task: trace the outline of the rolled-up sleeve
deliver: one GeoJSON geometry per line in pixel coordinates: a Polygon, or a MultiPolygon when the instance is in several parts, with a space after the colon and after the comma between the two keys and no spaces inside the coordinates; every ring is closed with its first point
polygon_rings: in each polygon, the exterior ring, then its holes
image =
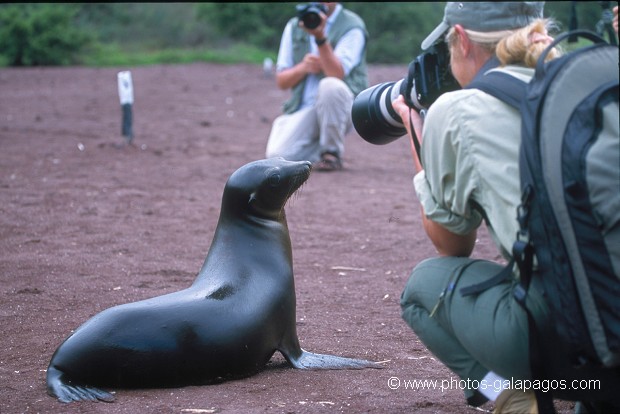
{"type": "Polygon", "coordinates": [[[286,25],[282,35],[276,64],[276,70],[281,71],[289,68],[294,66],[292,51],[292,30],[293,20],[291,19],[286,25]]]}
{"type": "Polygon", "coordinates": [[[365,45],[365,35],[361,29],[352,29],[341,38],[335,48],[334,53],[340,61],[346,77],[349,74],[353,67],[357,66],[361,61],[363,52],[365,45]]]}
{"type": "Polygon", "coordinates": [[[473,167],[473,162],[468,153],[468,144],[464,138],[468,136],[467,116],[461,111],[455,110],[453,100],[440,98],[434,104],[425,121],[423,134],[422,155],[422,162],[425,170],[418,173],[413,180],[416,193],[426,216],[431,220],[436,222],[455,234],[467,234],[480,225],[482,220],[480,212],[472,208],[473,195],[477,189],[478,183],[477,171],[473,167]]]}

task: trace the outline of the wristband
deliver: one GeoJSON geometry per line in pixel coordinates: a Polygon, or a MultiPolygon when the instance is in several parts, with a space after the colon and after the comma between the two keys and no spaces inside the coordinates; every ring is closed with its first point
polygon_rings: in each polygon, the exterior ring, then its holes
{"type": "Polygon", "coordinates": [[[316,45],[320,47],[328,41],[327,37],[326,37],[322,39],[316,39],[315,37],[315,41],[316,45]]]}

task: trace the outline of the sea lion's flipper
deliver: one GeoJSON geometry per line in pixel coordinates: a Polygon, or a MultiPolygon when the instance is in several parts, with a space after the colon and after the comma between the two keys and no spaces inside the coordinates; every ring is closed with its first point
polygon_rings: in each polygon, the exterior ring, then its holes
{"type": "Polygon", "coordinates": [[[99,401],[112,402],[115,398],[112,394],[97,388],[83,385],[75,384],[65,380],[61,371],[53,367],[49,367],[47,374],[47,389],[49,394],[58,398],[61,402],[68,403],[74,401],[84,401],[82,400],[99,401]]]}
{"type": "Polygon", "coordinates": [[[352,369],[375,368],[382,368],[382,366],[378,363],[366,360],[341,357],[332,355],[313,353],[301,349],[301,354],[296,358],[289,355],[283,350],[279,350],[293,366],[294,368],[301,369],[352,369]]]}

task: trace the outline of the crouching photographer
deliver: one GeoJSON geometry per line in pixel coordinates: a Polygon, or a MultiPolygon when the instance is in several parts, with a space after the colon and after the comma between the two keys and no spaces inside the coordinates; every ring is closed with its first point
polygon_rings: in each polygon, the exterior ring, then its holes
{"type": "Polygon", "coordinates": [[[297,16],[289,20],[282,35],[276,68],[276,83],[279,88],[291,91],[290,99],[282,105],[284,113],[274,120],[266,148],[266,157],[282,157],[289,160],[310,160],[317,171],[337,171],[342,169],[346,135],[352,127],[350,110],[354,97],[367,86],[366,46],[368,34],[363,20],[356,14],[334,1],[298,5],[297,16]]]}
{"type": "MultiPolygon", "coordinates": [[[[418,108],[402,95],[390,102],[391,107],[412,141],[413,156],[417,171],[414,180],[414,187],[421,206],[424,230],[440,256],[428,259],[415,267],[401,297],[402,317],[434,355],[466,383],[479,386],[464,390],[468,405],[479,406],[490,400],[494,401],[496,412],[538,412],[534,389],[511,389],[511,380],[531,380],[527,316],[512,295],[517,274],[474,295],[464,296],[458,290],[490,280],[504,268],[498,263],[470,258],[476,241],[477,229],[484,221],[493,240],[506,260],[510,260],[514,239],[519,229],[515,214],[520,203],[519,158],[521,115],[515,108],[476,88],[466,88],[471,82],[491,71],[500,71],[527,82],[532,78],[537,58],[552,40],[547,31],[552,22],[543,18],[543,2],[449,2],[445,8],[443,20],[421,45],[424,50],[444,41],[447,46],[451,72],[462,89],[442,94],[422,117],[418,108]],[[413,143],[416,137],[421,141],[419,150],[413,143]],[[482,383],[505,386],[482,387],[482,383]]],[[[606,383],[600,373],[574,370],[558,345],[541,288],[533,280],[528,293],[528,308],[540,326],[547,326],[541,352],[549,378],[578,379],[600,379],[603,389],[606,383]]],[[[581,400],[578,391],[572,390],[569,399],[581,400]]],[[[560,53],[554,51],[548,57],[552,59],[560,53]]],[[[564,399],[561,390],[553,394],[564,399]]]]}

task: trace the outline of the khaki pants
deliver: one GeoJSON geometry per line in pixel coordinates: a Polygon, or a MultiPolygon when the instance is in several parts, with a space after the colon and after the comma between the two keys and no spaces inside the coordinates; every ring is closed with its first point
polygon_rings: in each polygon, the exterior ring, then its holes
{"type": "MultiPolygon", "coordinates": [[[[401,297],[402,317],[431,352],[466,383],[468,379],[476,385],[490,370],[507,380],[531,380],[529,353],[529,332],[527,316],[513,296],[514,282],[504,282],[476,295],[463,297],[459,291],[463,287],[479,283],[492,277],[502,269],[501,265],[488,261],[454,257],[440,257],[423,261],[414,269],[401,297]]],[[[542,290],[534,277],[528,293],[527,304],[537,322],[541,345],[541,353],[548,379],[562,381],[565,386],[551,390],[556,398],[572,400],[613,402],[620,409],[620,369],[574,368],[550,318],[548,308],[541,294],[542,290]],[[574,381],[583,388],[570,388],[574,381]],[[591,387],[582,387],[586,381],[590,381],[591,387]]],[[[473,396],[473,389],[465,389],[466,398],[473,396]]]]}
{"type": "MultiPolygon", "coordinates": [[[[512,283],[502,283],[477,295],[464,297],[459,293],[460,288],[481,282],[495,275],[502,269],[501,265],[487,261],[474,261],[468,258],[442,257],[424,261],[415,268],[403,292],[401,299],[402,317],[432,353],[463,380],[478,383],[490,370],[505,378],[530,378],[527,316],[521,307],[512,297],[512,283]],[[443,300],[438,300],[443,291],[443,300]],[[435,308],[434,316],[429,317],[435,308]]],[[[473,389],[464,390],[466,398],[473,396],[473,389]]]]}
{"type": "Polygon", "coordinates": [[[342,157],[344,150],[344,143],[345,135],[352,129],[351,112],[354,96],[346,84],[337,78],[327,77],[320,81],[316,104],[312,107],[304,108],[293,113],[279,116],[273,123],[266,150],[266,157],[281,157],[292,161],[307,160],[313,162],[318,161],[323,153],[330,152],[342,157]]]}

